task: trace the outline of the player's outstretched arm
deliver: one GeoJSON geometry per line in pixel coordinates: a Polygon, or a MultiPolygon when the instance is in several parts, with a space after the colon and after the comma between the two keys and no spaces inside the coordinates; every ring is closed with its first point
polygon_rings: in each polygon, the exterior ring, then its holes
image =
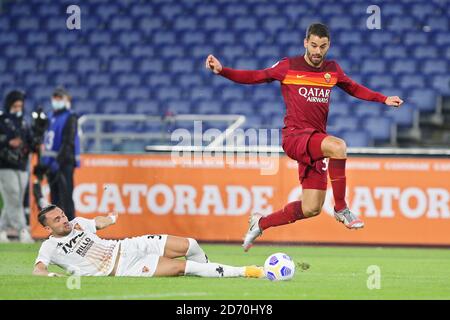
{"type": "Polygon", "coordinates": [[[387,97],[384,103],[389,106],[398,107],[402,104],[403,104],[403,100],[397,96],[390,96],[388,97],[387,97]]]}
{"type": "Polygon", "coordinates": [[[217,58],[210,54],[206,59],[205,64],[206,68],[210,70],[215,74],[218,74],[228,79],[237,83],[246,84],[258,84],[270,82],[276,80],[282,81],[287,70],[289,65],[286,59],[281,64],[281,61],[270,68],[265,69],[261,70],[238,70],[230,68],[224,67],[217,58]]]}
{"type": "Polygon", "coordinates": [[[116,223],[118,217],[118,213],[117,212],[113,212],[113,213],[108,214],[108,216],[98,216],[94,218],[95,223],[97,231],[105,228],[116,223]]]}
{"type": "Polygon", "coordinates": [[[48,272],[47,266],[43,263],[42,262],[38,262],[35,266],[33,271],[32,274],[36,276],[44,276],[57,277],[61,277],[64,275],[60,274],[51,272],[48,272]]]}

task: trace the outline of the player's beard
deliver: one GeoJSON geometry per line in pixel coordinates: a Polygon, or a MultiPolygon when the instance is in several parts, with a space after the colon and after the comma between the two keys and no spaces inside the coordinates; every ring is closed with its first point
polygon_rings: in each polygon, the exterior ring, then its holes
{"type": "Polygon", "coordinates": [[[315,66],[319,66],[323,61],[325,57],[326,53],[324,55],[316,54],[312,54],[307,50],[306,49],[307,56],[309,61],[315,66]]]}

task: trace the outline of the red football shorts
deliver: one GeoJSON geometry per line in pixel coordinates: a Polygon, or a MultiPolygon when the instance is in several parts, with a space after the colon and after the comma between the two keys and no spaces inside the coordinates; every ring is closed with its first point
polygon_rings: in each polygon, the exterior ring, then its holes
{"type": "Polygon", "coordinates": [[[308,189],[327,190],[327,177],[328,163],[321,150],[321,143],[328,135],[311,128],[287,130],[287,128],[283,130],[283,138],[282,147],[286,154],[292,159],[298,162],[299,181],[304,189],[308,189]]]}

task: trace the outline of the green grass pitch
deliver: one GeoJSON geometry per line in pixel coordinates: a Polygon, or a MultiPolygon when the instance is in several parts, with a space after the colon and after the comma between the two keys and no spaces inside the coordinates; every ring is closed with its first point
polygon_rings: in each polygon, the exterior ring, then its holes
{"type": "MultiPolygon", "coordinates": [[[[31,271],[40,244],[27,245],[16,243],[0,245],[0,300],[11,299],[150,299],[207,300],[297,299],[450,299],[450,249],[374,248],[294,246],[278,246],[256,245],[245,255],[239,245],[202,245],[211,260],[232,265],[262,264],[271,253],[284,252],[288,254],[298,263],[308,263],[311,267],[306,270],[297,269],[294,279],[286,282],[271,282],[265,279],[247,279],[239,278],[217,279],[190,277],[166,278],[142,278],[82,277],[80,289],[69,290],[66,285],[67,278],[33,277],[31,271]],[[367,268],[374,265],[380,269],[380,288],[370,290],[367,285],[369,277],[373,276],[367,268]]],[[[51,267],[50,271],[61,271],[56,267],[51,267]]]]}

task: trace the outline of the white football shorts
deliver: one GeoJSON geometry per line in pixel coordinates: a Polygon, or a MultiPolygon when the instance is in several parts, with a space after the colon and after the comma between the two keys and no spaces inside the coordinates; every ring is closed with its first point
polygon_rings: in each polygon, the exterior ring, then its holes
{"type": "Polygon", "coordinates": [[[159,257],[164,255],[164,250],[167,239],[167,235],[144,235],[144,236],[129,238],[120,241],[121,246],[120,249],[120,256],[116,272],[116,276],[147,277],[151,277],[154,275],[159,259],[159,257]]]}

